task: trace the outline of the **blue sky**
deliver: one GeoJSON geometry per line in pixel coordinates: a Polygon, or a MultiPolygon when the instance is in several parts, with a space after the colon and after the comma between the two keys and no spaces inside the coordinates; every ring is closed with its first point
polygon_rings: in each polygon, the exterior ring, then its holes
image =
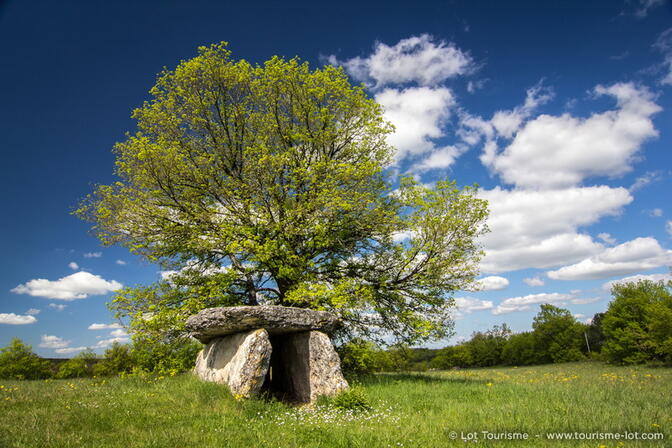
{"type": "Polygon", "coordinates": [[[146,99],[158,71],[195,55],[196,46],[227,40],[235,57],[261,63],[274,55],[298,56],[314,65],[334,63],[343,65],[355,82],[364,82],[398,129],[390,141],[399,149],[395,168],[429,183],[448,176],[462,185],[478,183],[491,206],[490,233],[482,241],[487,253],[482,265],[483,291],[458,293],[457,339],[506,321],[515,331],[528,330],[541,302],[567,307],[583,321],[608,307],[609,282],[638,275],[658,279],[668,276],[672,260],[672,154],[672,3],[660,0],[536,2],[443,1],[439,2],[276,2],[126,1],[8,1],[0,2],[0,136],[3,215],[0,239],[5,255],[0,262],[0,347],[19,336],[43,356],[69,356],[87,346],[101,351],[114,340],[125,341],[124,330],[116,327],[105,305],[119,285],[147,284],[159,279],[159,268],[130,255],[122,247],[103,248],[71,211],[94,184],[112,182],[112,145],[135,127],[129,113],[146,99]]]}

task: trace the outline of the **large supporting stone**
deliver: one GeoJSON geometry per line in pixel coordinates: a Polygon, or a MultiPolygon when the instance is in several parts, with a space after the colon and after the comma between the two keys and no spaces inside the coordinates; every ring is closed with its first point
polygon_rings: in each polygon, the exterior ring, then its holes
{"type": "Polygon", "coordinates": [[[194,371],[202,380],[228,385],[232,394],[237,396],[248,397],[259,392],[267,375],[271,356],[272,348],[267,331],[262,329],[220,337],[211,340],[198,355],[194,371]]]}
{"type": "Polygon", "coordinates": [[[340,359],[334,348],[328,335],[319,331],[309,331],[276,336],[271,339],[274,351],[272,356],[270,386],[272,391],[288,401],[305,403],[315,401],[319,395],[332,395],[341,390],[348,388],[348,384],[342,374],[340,367],[340,359]]]}

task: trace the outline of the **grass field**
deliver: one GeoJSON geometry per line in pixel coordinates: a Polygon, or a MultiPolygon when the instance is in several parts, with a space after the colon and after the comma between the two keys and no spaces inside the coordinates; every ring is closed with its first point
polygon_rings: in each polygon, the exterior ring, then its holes
{"type": "Polygon", "coordinates": [[[533,367],[462,370],[421,374],[382,374],[363,381],[362,385],[374,408],[368,412],[343,412],[325,405],[316,409],[293,408],[280,403],[259,400],[235,401],[224,387],[201,382],[190,375],[151,379],[135,377],[104,379],[25,381],[0,381],[0,447],[353,447],[436,447],[459,446],[497,447],[516,446],[543,447],[670,447],[672,441],[672,369],[606,366],[598,363],[573,363],[533,367]],[[599,433],[617,433],[632,438],[635,433],[661,433],[665,440],[599,440],[567,441],[549,440],[549,434],[558,432],[599,433]],[[494,440],[495,437],[522,437],[526,432],[529,440],[494,440]],[[488,440],[482,431],[490,432],[488,440]]]}

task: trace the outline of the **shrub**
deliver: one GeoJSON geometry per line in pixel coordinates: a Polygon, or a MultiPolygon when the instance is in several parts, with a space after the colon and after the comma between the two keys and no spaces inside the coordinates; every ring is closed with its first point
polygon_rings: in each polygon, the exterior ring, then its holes
{"type": "Polygon", "coordinates": [[[188,337],[175,338],[166,342],[160,342],[153,339],[134,336],[131,353],[136,369],[161,375],[172,375],[190,370],[194,367],[197,354],[202,348],[202,344],[188,337]]]}
{"type": "Polygon", "coordinates": [[[112,376],[131,372],[133,368],[133,359],[131,355],[129,345],[122,345],[116,342],[104,353],[104,359],[98,363],[93,368],[93,374],[96,376],[112,376]]]}
{"type": "Polygon", "coordinates": [[[0,349],[0,378],[7,379],[42,379],[52,377],[51,365],[49,361],[41,358],[33,352],[31,346],[27,346],[19,338],[13,338],[7,347],[0,349]]]}
{"type": "Polygon", "coordinates": [[[389,361],[391,365],[391,371],[406,371],[410,370],[410,362],[413,355],[413,351],[407,346],[403,344],[396,344],[386,351],[389,357],[389,361]]]}
{"type": "Polygon", "coordinates": [[[534,332],[524,332],[511,335],[504,346],[502,353],[502,363],[509,365],[529,365],[541,363],[542,355],[541,357],[534,332]]]}
{"type": "Polygon", "coordinates": [[[504,324],[500,326],[495,325],[493,328],[485,332],[475,332],[470,340],[464,344],[469,350],[471,357],[471,365],[481,367],[494,366],[502,363],[501,359],[502,351],[512,331],[504,324]]]}
{"type": "Polygon", "coordinates": [[[356,386],[349,389],[341,391],[334,396],[329,400],[329,404],[336,409],[345,410],[362,411],[371,410],[372,408],[371,404],[363,388],[356,386]]]}
{"type": "Polygon", "coordinates": [[[351,377],[365,375],[379,371],[388,371],[393,369],[394,365],[394,354],[380,349],[374,343],[357,338],[337,348],[337,351],[341,359],[341,366],[344,374],[351,377]]]}
{"type": "Polygon", "coordinates": [[[93,351],[89,349],[83,352],[61,364],[55,378],[63,379],[68,378],[80,378],[92,376],[95,362],[97,357],[93,351]]]}
{"type": "Polygon", "coordinates": [[[430,363],[437,355],[439,350],[435,349],[421,348],[412,348],[411,351],[411,356],[409,360],[409,364],[408,369],[412,371],[426,371],[431,367],[430,363]]]}
{"type": "Polygon", "coordinates": [[[55,377],[59,379],[72,378],[80,378],[89,376],[89,372],[87,368],[87,364],[86,360],[77,358],[72,358],[61,364],[55,377]]]}
{"type": "Polygon", "coordinates": [[[471,353],[468,346],[464,345],[459,345],[455,346],[449,346],[440,350],[438,354],[430,363],[430,367],[432,368],[445,370],[457,367],[470,367],[473,363],[471,353]]]}

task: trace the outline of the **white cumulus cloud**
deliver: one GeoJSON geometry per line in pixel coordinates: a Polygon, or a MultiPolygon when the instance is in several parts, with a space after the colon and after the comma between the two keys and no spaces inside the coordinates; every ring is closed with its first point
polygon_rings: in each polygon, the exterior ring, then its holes
{"type": "Polygon", "coordinates": [[[544,280],[537,276],[535,277],[527,278],[523,279],[523,282],[527,284],[529,286],[535,287],[540,286],[544,286],[545,283],[544,280]]]}
{"type": "Polygon", "coordinates": [[[490,232],[481,239],[487,253],[481,266],[484,272],[497,273],[526,268],[547,268],[575,262],[600,252],[604,249],[603,245],[593,240],[589,235],[579,232],[579,228],[593,224],[606,216],[617,216],[624,206],[630,203],[633,199],[627,189],[602,186],[576,187],[563,190],[508,190],[497,187],[491,190],[483,190],[478,195],[489,202],[490,214],[488,221],[490,232]]]}
{"type": "Polygon", "coordinates": [[[389,88],[375,95],[375,100],[384,107],[384,115],[395,127],[394,133],[388,137],[389,144],[397,148],[397,159],[401,160],[408,155],[416,155],[430,152],[436,148],[431,139],[436,139],[444,136],[443,125],[450,115],[450,110],[455,101],[450,89],[443,87],[434,88],[426,87],[410,87],[403,90],[389,88]]]}
{"type": "Polygon", "coordinates": [[[468,149],[464,145],[450,145],[435,149],[425,158],[413,165],[411,169],[414,172],[420,173],[431,170],[438,169],[446,169],[453,165],[458,157],[468,149]]]}
{"type": "Polygon", "coordinates": [[[111,336],[116,337],[127,337],[128,335],[128,334],[125,330],[121,329],[117,329],[110,332],[110,334],[111,336]]]}
{"type": "Polygon", "coordinates": [[[487,300],[483,300],[471,298],[455,298],[456,311],[455,318],[461,318],[465,314],[470,314],[475,311],[480,311],[485,310],[492,309],[494,305],[492,301],[487,300]]]}
{"type": "Polygon", "coordinates": [[[542,293],[540,294],[535,294],[510,298],[508,298],[503,301],[496,307],[492,310],[492,314],[497,315],[505,314],[513,312],[530,310],[534,305],[547,304],[562,305],[568,303],[582,304],[587,302],[581,302],[582,299],[578,299],[572,294],[550,293],[542,293]]]}
{"type": "Polygon", "coordinates": [[[79,347],[70,347],[60,348],[53,350],[57,353],[62,354],[69,354],[86,350],[88,347],[81,346],[79,347]]]}
{"type": "Polygon", "coordinates": [[[168,270],[166,271],[159,271],[159,274],[162,280],[168,280],[175,275],[179,273],[179,271],[173,270],[168,270]]]}
{"type": "Polygon", "coordinates": [[[458,135],[467,146],[482,144],[481,162],[505,182],[513,185],[512,190],[499,187],[481,192],[480,196],[489,201],[490,213],[488,224],[491,232],[482,238],[486,254],[481,267],[484,272],[497,273],[526,268],[551,268],[575,263],[602,253],[606,244],[612,245],[616,243],[612,235],[602,232],[595,239],[583,229],[606,217],[619,215],[625,206],[633,201],[632,193],[659,178],[660,174],[654,171],[639,177],[631,188],[581,185],[586,178],[597,176],[615,177],[630,172],[644,142],[658,135],[650,117],[662,109],[656,104],[654,95],[646,88],[630,83],[619,83],[608,86],[596,86],[593,95],[616,99],[616,106],[604,112],[596,112],[585,118],[575,117],[568,113],[558,116],[543,114],[537,115],[536,110],[552,98],[553,92],[540,83],[528,90],[524,104],[509,110],[499,110],[488,119],[461,111],[458,135]]]}
{"type": "Polygon", "coordinates": [[[476,280],[476,288],[474,288],[474,291],[486,291],[501,290],[506,288],[509,284],[509,280],[503,277],[499,276],[489,276],[476,280]]]}
{"type": "Polygon", "coordinates": [[[75,262],[73,261],[68,264],[68,268],[69,267],[73,270],[77,270],[79,269],[79,265],[75,262]]]}
{"type": "Polygon", "coordinates": [[[638,177],[629,189],[631,192],[635,192],[644,188],[652,183],[660,181],[664,179],[664,177],[661,171],[649,171],[638,177]]]}
{"type": "Polygon", "coordinates": [[[672,275],[668,273],[664,274],[641,274],[630,276],[616,280],[608,281],[602,285],[602,289],[606,291],[611,291],[614,284],[621,283],[636,282],[642,280],[647,280],[655,282],[672,280],[672,275]]]}
{"type": "Polygon", "coordinates": [[[52,335],[41,335],[41,341],[38,347],[56,349],[61,349],[67,347],[71,342],[65,340],[60,337],[52,335]]]}
{"type": "Polygon", "coordinates": [[[37,322],[37,320],[34,316],[29,314],[25,315],[18,315],[14,313],[0,313],[0,324],[17,325],[22,325],[31,324],[37,322]]]}
{"type": "Polygon", "coordinates": [[[90,330],[98,330],[117,329],[121,329],[124,327],[118,323],[105,324],[101,323],[93,323],[87,328],[90,330]]]}
{"type": "Polygon", "coordinates": [[[501,302],[491,313],[496,315],[505,314],[517,311],[522,311],[529,310],[533,305],[540,304],[544,304],[565,303],[573,298],[573,296],[568,294],[550,293],[542,293],[518,297],[508,298],[501,302]]]}
{"type": "Polygon", "coordinates": [[[615,238],[614,238],[608,233],[603,233],[598,233],[597,237],[604,242],[613,246],[616,242],[615,238]]]}
{"type": "Polygon", "coordinates": [[[10,291],[19,294],[27,294],[33,296],[64,300],[68,300],[84,299],[91,295],[101,295],[120,289],[123,285],[115,280],[108,281],[97,275],[84,271],[80,271],[55,281],[51,281],[46,279],[35,279],[14,288],[10,291]]]}
{"type": "Polygon", "coordinates": [[[41,310],[33,308],[29,308],[25,313],[25,314],[30,315],[36,315],[40,313],[41,311],[41,310]]]}
{"type": "Polygon", "coordinates": [[[584,280],[601,279],[616,276],[630,274],[667,265],[672,263],[672,251],[663,249],[655,238],[644,237],[632,240],[614,247],[606,249],[598,254],[574,264],[563,267],[557,270],[547,272],[548,277],[558,280],[584,280]]]}
{"type": "Polygon", "coordinates": [[[68,305],[62,304],[49,303],[51,304],[47,305],[51,308],[55,309],[58,311],[63,311],[67,306],[68,305]]]}
{"type": "Polygon", "coordinates": [[[115,343],[123,344],[128,343],[130,342],[130,338],[126,337],[112,337],[114,338],[104,339],[99,341],[96,345],[96,347],[100,348],[104,348],[110,346],[115,343]]]}
{"type": "Polygon", "coordinates": [[[518,131],[510,144],[500,153],[486,150],[481,160],[505,182],[519,187],[553,189],[576,186],[589,176],[620,176],[630,171],[640,149],[645,141],[658,135],[650,117],[662,109],[654,101],[654,96],[648,89],[629,83],[619,83],[607,87],[599,85],[594,89],[595,96],[612,96],[618,104],[615,109],[593,114],[587,118],[578,118],[566,113],[560,116],[541,115],[529,121],[518,131]]]}
{"type": "Polygon", "coordinates": [[[590,297],[588,298],[576,298],[571,300],[570,303],[572,304],[576,304],[580,305],[594,303],[604,299],[601,297],[590,297]]]}
{"type": "Polygon", "coordinates": [[[511,139],[527,119],[542,105],[550,101],[554,97],[551,89],[545,86],[541,82],[526,91],[526,97],[524,103],[511,109],[497,111],[487,120],[479,116],[474,116],[462,110],[460,114],[460,127],[457,133],[468,145],[475,145],[482,139],[486,139],[485,151],[481,159],[486,166],[490,164],[497,148],[495,141],[499,138],[511,139]]]}
{"type": "Polygon", "coordinates": [[[381,42],[375,45],[373,53],[365,57],[356,57],[343,62],[338,61],[334,55],[328,58],[330,63],[343,65],[348,73],[354,78],[367,83],[374,88],[392,84],[416,83],[423,86],[432,86],[459,75],[467,74],[474,70],[474,62],[469,54],[457,48],[454,44],[443,41],[436,41],[428,33],[403,39],[391,47],[381,42]]]}

